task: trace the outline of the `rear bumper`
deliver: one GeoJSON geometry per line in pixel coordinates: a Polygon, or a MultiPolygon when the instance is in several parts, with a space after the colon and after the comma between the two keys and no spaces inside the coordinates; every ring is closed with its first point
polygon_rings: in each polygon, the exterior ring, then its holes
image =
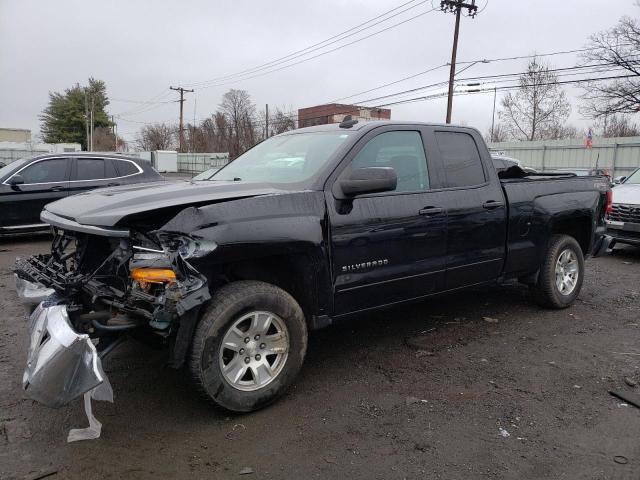
{"type": "Polygon", "coordinates": [[[29,320],[29,345],[27,365],[23,377],[23,387],[28,397],[50,407],[60,407],[81,396],[104,382],[106,377],[102,369],[100,359],[93,343],[87,334],[77,334],[71,327],[65,306],[49,301],[43,301],[33,312],[29,320]]]}

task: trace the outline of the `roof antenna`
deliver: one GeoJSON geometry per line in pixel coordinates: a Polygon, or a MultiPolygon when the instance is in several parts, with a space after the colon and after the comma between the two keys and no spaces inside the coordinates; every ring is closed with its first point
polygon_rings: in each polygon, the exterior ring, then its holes
{"type": "Polygon", "coordinates": [[[359,122],[357,119],[352,119],[352,115],[346,115],[342,121],[339,125],[340,128],[350,128],[359,122]]]}

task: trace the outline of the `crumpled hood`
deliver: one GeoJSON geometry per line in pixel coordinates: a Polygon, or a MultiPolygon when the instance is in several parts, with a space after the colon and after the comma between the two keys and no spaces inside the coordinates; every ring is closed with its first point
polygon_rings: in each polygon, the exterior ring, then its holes
{"type": "Polygon", "coordinates": [[[628,204],[640,205],[640,184],[621,184],[616,186],[612,189],[613,203],[628,204]]]}
{"type": "Polygon", "coordinates": [[[264,184],[247,183],[228,181],[202,181],[198,182],[180,181],[178,182],[157,182],[131,185],[100,189],[71,196],[49,204],[44,208],[52,213],[75,221],[81,224],[105,227],[113,227],[125,217],[148,212],[156,212],[164,208],[186,207],[242,198],[274,194],[289,193],[264,184]]]}

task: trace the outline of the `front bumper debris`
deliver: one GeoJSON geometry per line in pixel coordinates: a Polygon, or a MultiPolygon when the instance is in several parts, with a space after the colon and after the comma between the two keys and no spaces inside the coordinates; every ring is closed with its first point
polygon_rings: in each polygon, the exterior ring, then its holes
{"type": "Polygon", "coordinates": [[[30,315],[37,305],[55,292],[52,288],[48,288],[36,283],[24,279],[15,274],[14,273],[16,291],[24,306],[30,315]]]}
{"type": "Polygon", "coordinates": [[[36,308],[29,319],[30,342],[27,365],[23,377],[23,387],[28,397],[50,407],[60,407],[101,385],[106,380],[96,348],[88,335],[76,333],[71,327],[65,305],[51,305],[45,301],[36,308]]]}

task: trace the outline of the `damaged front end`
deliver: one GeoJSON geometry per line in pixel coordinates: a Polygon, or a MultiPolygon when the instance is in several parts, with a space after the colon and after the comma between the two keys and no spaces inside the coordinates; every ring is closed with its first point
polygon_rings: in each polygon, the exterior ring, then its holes
{"type": "Polygon", "coordinates": [[[178,368],[183,362],[200,305],[210,299],[207,279],[190,264],[188,260],[210,254],[216,247],[215,243],[183,234],[163,231],[114,233],[112,229],[101,236],[100,231],[82,231],[59,227],[54,225],[54,238],[50,254],[17,259],[14,269],[18,293],[26,307],[41,302],[30,317],[31,340],[28,363],[23,384],[28,396],[47,405],[55,407],[63,405],[100,385],[106,378],[100,366],[100,355],[129,332],[135,331],[141,336],[147,334],[174,346],[172,364],[178,368]]]}

